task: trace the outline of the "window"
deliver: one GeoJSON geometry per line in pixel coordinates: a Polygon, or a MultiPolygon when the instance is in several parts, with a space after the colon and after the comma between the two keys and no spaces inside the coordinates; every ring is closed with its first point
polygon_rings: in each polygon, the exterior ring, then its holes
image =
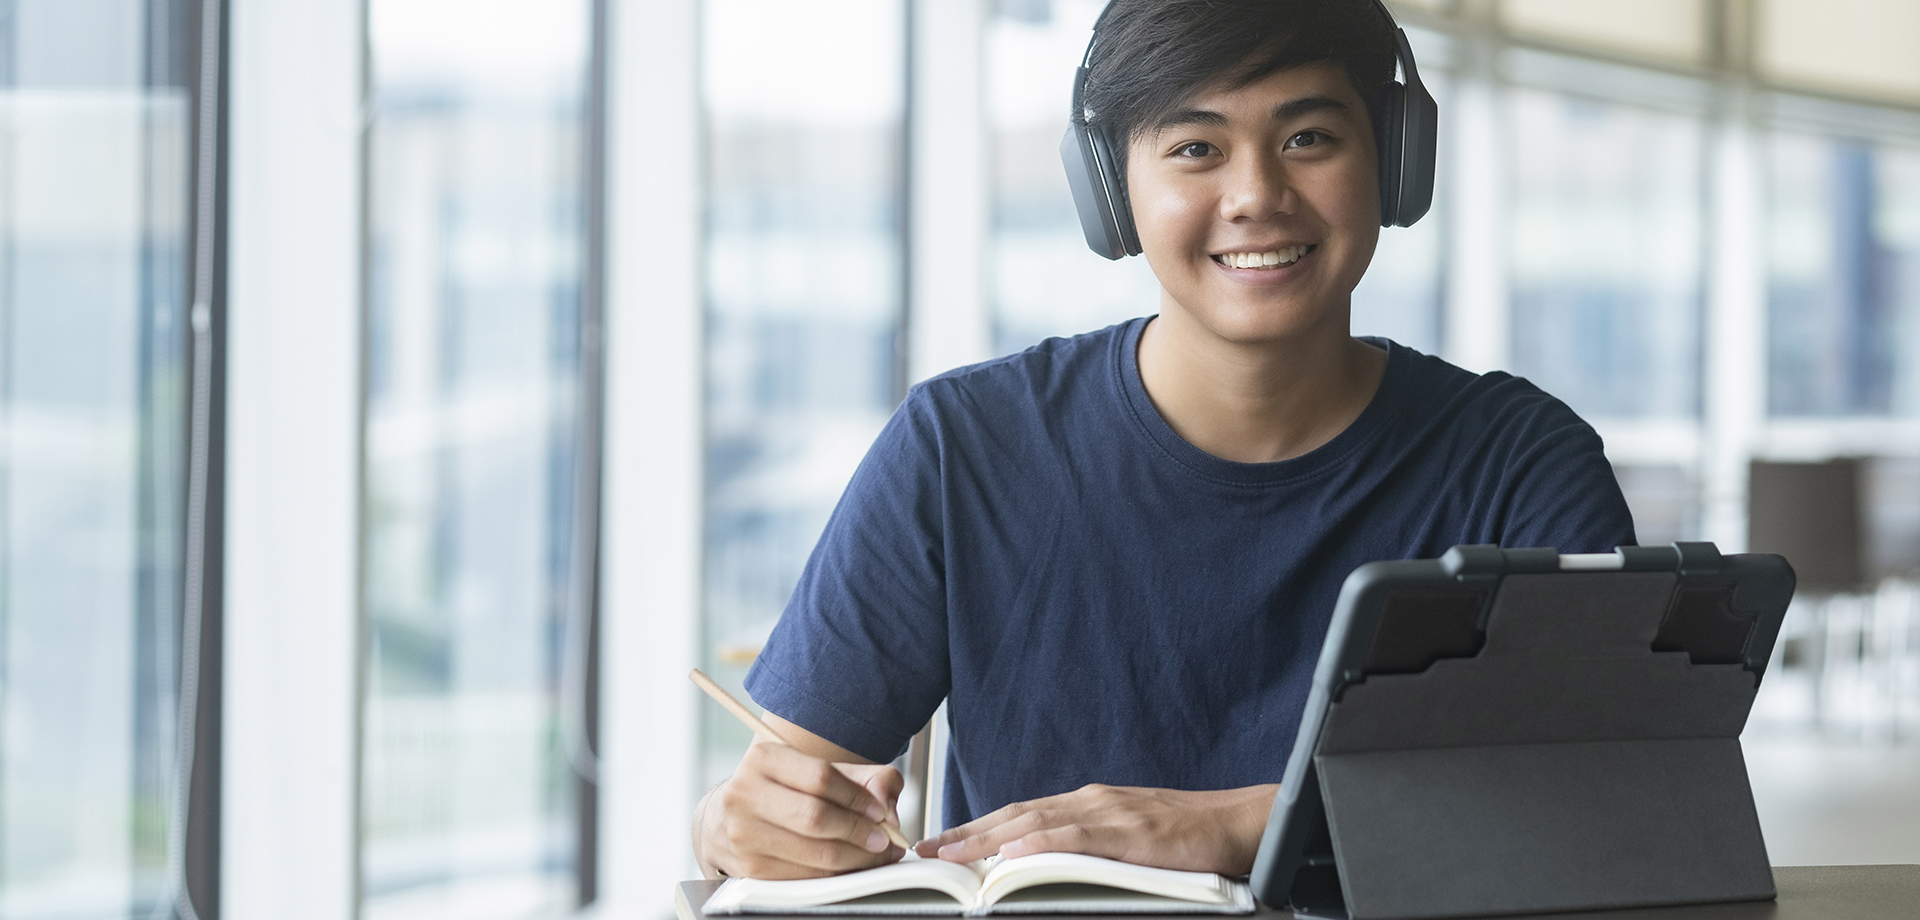
{"type": "Polygon", "coordinates": [[[581,452],[593,420],[585,414],[582,340],[590,10],[588,1],[496,0],[483,4],[438,0],[377,0],[369,7],[373,73],[369,182],[364,530],[366,644],[361,865],[366,917],[532,917],[573,906],[580,816],[576,772],[590,777],[577,679],[585,606],[581,452]]]}
{"type": "Polygon", "coordinates": [[[1774,415],[1912,415],[1920,412],[1920,363],[1913,358],[1920,343],[1920,149],[1779,131],[1770,140],[1769,290],[1770,340],[1769,405],[1774,415]]]}
{"type": "MultiPolygon", "coordinates": [[[[706,656],[701,665],[737,694],[748,665],[787,601],[804,564],[847,480],[896,404],[902,389],[904,36],[902,0],[853,0],[823,5],[774,0],[706,0],[703,22],[707,189],[704,280],[707,337],[706,656]]],[[[751,735],[716,705],[707,707],[704,723],[708,777],[715,783],[729,775],[751,735]]]]}
{"type": "Polygon", "coordinates": [[[1136,257],[1110,262],[1088,249],[1057,151],[1067,128],[1073,78],[1104,2],[1100,0],[1060,0],[1056,2],[997,3],[986,38],[987,113],[992,195],[987,264],[993,351],[999,354],[1017,352],[1044,338],[1092,331],[1130,318],[1159,312],[1159,286],[1144,258],[1136,257]]]}
{"type": "Polygon", "coordinates": [[[1703,125],[1698,119],[1630,105],[1541,90],[1514,87],[1507,96],[1512,157],[1509,239],[1514,369],[1588,417],[1693,417],[1699,412],[1699,321],[1702,298],[1703,125]]]}
{"type": "MultiPolygon", "coordinates": [[[[235,109],[200,130],[226,94],[198,15],[226,0],[0,0],[0,918],[156,916],[188,875],[200,910],[278,916],[289,906],[376,918],[557,916],[592,895],[604,859],[607,910],[660,911],[686,862],[684,802],[732,770],[748,734],[684,684],[696,663],[737,691],[852,471],[914,377],[1156,311],[1159,289],[1143,258],[1110,263],[1087,251],[1058,162],[1072,75],[1104,0],[670,0],[388,0],[327,4],[252,3],[232,25],[235,109]],[[624,386],[621,489],[608,513],[625,539],[609,735],[662,756],[613,760],[606,828],[599,827],[592,654],[598,522],[598,218],[604,203],[628,247],[614,263],[624,386]],[[232,121],[234,323],[224,299],[225,121],[232,121]],[[192,739],[181,737],[189,677],[203,717],[192,739]],[[182,815],[180,763],[190,753],[199,787],[182,815]],[[620,75],[618,117],[601,112],[606,73],[620,75]],[[227,448],[196,456],[196,418],[227,448]]],[[[1894,578],[1875,595],[1802,610],[1760,710],[1780,727],[1868,734],[1913,723],[1912,629],[1920,508],[1920,60],[1903,41],[1920,14],[1902,0],[1392,0],[1442,109],[1435,209],[1415,227],[1386,229],[1353,302],[1352,326],[1482,370],[1512,369],[1572,404],[1601,431],[1645,542],[1703,538],[1749,546],[1756,467],[1840,460],[1860,466],[1861,572],[1894,578]]],[[[1752,735],[1748,751],[1763,809],[1806,747],[1752,735]]],[[[1802,862],[1843,861],[1820,838],[1769,823],[1802,862]]],[[[1797,786],[1802,814],[1831,816],[1830,783],[1797,786]]],[[[1901,857],[1866,833],[1855,861],[1901,857]]]]}
{"type": "Polygon", "coordinates": [[[200,639],[184,632],[191,343],[194,94],[199,64],[194,4],[122,0],[7,3],[0,18],[0,917],[144,915],[173,896],[184,821],[177,784],[182,644],[200,639]]]}

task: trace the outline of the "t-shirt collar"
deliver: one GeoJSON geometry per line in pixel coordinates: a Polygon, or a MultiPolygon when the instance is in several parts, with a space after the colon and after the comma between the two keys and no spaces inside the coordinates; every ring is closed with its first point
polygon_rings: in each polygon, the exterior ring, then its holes
{"type": "Polygon", "coordinates": [[[1275,462],[1247,463],[1218,458],[1190,444],[1170,427],[1146,394],[1138,363],[1138,347],[1141,334],[1153,316],[1131,320],[1115,342],[1114,360],[1110,364],[1121,407],[1130,420],[1128,426],[1148,441],[1151,448],[1203,478],[1239,485],[1282,485],[1304,480],[1337,466],[1351,454],[1374,440],[1388,425],[1394,412],[1404,402],[1408,357],[1406,349],[1386,338],[1362,337],[1364,341],[1387,350],[1388,362],[1379,387],[1359,417],[1330,441],[1301,456],[1275,462]]]}

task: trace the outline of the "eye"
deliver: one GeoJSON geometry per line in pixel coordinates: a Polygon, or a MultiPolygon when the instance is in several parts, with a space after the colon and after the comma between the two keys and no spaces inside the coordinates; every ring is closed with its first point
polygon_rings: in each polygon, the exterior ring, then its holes
{"type": "Polygon", "coordinates": [[[1291,136],[1286,143],[1287,148],[1301,148],[1314,146],[1323,143],[1327,138],[1318,131],[1304,131],[1291,136]]]}
{"type": "Polygon", "coordinates": [[[1214,153],[1215,149],[1211,144],[1203,142],[1190,142],[1177,147],[1173,153],[1175,157],[1196,159],[1206,157],[1214,153]]]}

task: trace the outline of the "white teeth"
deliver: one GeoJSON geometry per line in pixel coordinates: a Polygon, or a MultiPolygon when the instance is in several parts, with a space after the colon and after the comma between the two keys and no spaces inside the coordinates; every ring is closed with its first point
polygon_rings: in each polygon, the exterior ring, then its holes
{"type": "Polygon", "coordinates": [[[1305,255],[1311,247],[1303,245],[1283,248],[1275,251],[1261,252],[1243,252],[1223,254],[1220,258],[1223,264],[1237,268],[1262,268],[1290,264],[1297,261],[1305,255]]]}

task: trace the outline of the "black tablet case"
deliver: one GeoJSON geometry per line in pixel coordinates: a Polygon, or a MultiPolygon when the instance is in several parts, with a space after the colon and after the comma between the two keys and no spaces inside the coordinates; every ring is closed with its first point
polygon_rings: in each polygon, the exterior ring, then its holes
{"type": "Polygon", "coordinates": [[[1772,898],[1775,891],[1738,740],[1793,590],[1794,573],[1778,555],[1720,555],[1710,543],[1619,548],[1616,571],[1563,571],[1557,552],[1460,545],[1439,559],[1375,563],[1356,569],[1342,589],[1296,744],[1253,870],[1255,896],[1312,916],[1370,920],[1505,914],[1772,898]]]}

